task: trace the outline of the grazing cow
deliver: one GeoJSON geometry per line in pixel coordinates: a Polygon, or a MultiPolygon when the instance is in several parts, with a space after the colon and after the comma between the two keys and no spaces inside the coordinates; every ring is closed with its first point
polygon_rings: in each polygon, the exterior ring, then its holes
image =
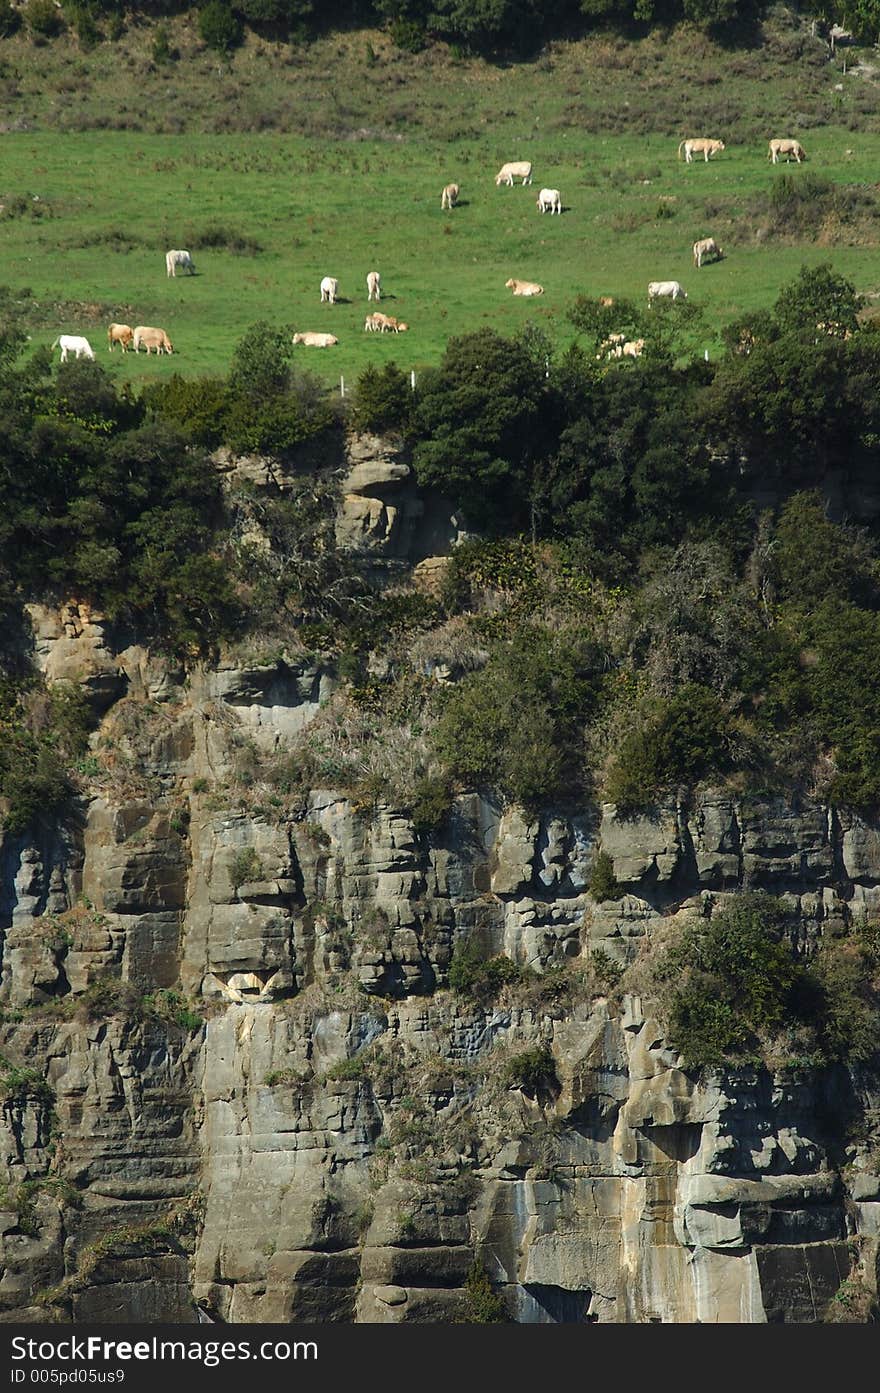
{"type": "Polygon", "coordinates": [[[710,255],[717,259],[721,259],[723,255],[723,250],[716,242],[714,238],[709,237],[701,240],[696,241],[693,245],[693,255],[694,265],[699,268],[701,267],[704,259],[710,255]]]}
{"type": "Polygon", "coordinates": [[[613,306],[615,302],[613,297],[607,296],[600,296],[598,302],[600,306],[608,308],[613,306]]]}
{"type": "Polygon", "coordinates": [[[81,336],[67,335],[60,335],[51,346],[52,350],[59,345],[61,350],[60,361],[66,361],[69,353],[73,353],[78,360],[82,356],[94,360],[95,355],[87,339],[81,336]]]}
{"type": "Polygon", "coordinates": [[[795,139],[773,139],[769,141],[768,157],[774,164],[778,163],[780,156],[784,156],[788,163],[792,157],[799,163],[807,158],[801,143],[795,139]]]}
{"type": "Polygon", "coordinates": [[[133,338],[133,330],[129,325],[112,323],[108,328],[108,351],[112,351],[114,345],[119,344],[123,353],[132,346],[133,338]]]}
{"type": "Polygon", "coordinates": [[[608,359],[621,357],[626,337],[625,333],[611,333],[599,346],[599,351],[596,355],[597,359],[601,359],[603,352],[608,359]]]}
{"type": "Polygon", "coordinates": [[[649,282],[648,289],[649,302],[658,297],[668,297],[674,300],[688,297],[678,281],[649,282]]]}
{"type": "Polygon", "coordinates": [[[496,187],[504,183],[512,188],[516,177],[521,177],[522,184],[532,184],[532,166],[530,162],[506,162],[495,177],[496,187]]]}
{"type": "Polygon", "coordinates": [[[681,158],[682,149],[684,148],[685,160],[688,164],[693,161],[694,154],[702,153],[704,157],[704,162],[708,162],[709,158],[716,153],[724,150],[725,146],[723,141],[716,139],[699,138],[695,139],[685,139],[680,142],[678,149],[678,158],[681,158]]]}
{"type": "Polygon", "coordinates": [[[379,302],[381,298],[380,287],[380,273],[377,271],[372,271],[367,274],[368,303],[374,299],[379,302]]]}
{"type": "Polygon", "coordinates": [[[384,332],[391,331],[398,333],[408,331],[408,325],[393,316],[378,312],[374,312],[366,317],[364,331],[384,332]]]}
{"type": "Polygon", "coordinates": [[[335,303],[338,293],[338,280],[329,276],[325,276],[321,282],[320,288],[321,302],[335,303]]]}
{"type": "Polygon", "coordinates": [[[460,186],[456,183],[450,183],[443,188],[441,199],[441,210],[446,209],[450,210],[455,207],[457,202],[460,191],[460,186]]]}
{"type": "Polygon", "coordinates": [[[323,348],[339,344],[338,338],[330,333],[316,332],[298,332],[293,334],[292,341],[294,345],[314,346],[323,348]]]}
{"type": "Polygon", "coordinates": [[[561,214],[562,208],[562,204],[560,192],[556,189],[551,189],[545,188],[540,191],[536,204],[537,208],[543,213],[549,210],[552,217],[552,213],[561,214]]]}
{"type": "Polygon", "coordinates": [[[833,337],[841,338],[847,340],[851,338],[853,333],[852,329],[845,326],[838,321],[821,321],[816,324],[817,331],[821,332],[833,337]]]}
{"type": "Polygon", "coordinates": [[[133,332],[133,344],[135,352],[139,353],[141,345],[144,345],[149,356],[151,349],[155,350],[157,356],[163,352],[169,355],[174,351],[170,340],[164,329],[151,326],[136,326],[133,332]]]}
{"type": "Polygon", "coordinates": [[[628,356],[634,358],[641,356],[646,342],[643,337],[636,340],[625,342],[622,347],[622,357],[628,356]]]}
{"type": "Polygon", "coordinates": [[[173,249],[166,252],[166,277],[176,277],[177,268],[187,271],[190,275],[195,274],[195,267],[189,250],[173,249]]]}
{"type": "Polygon", "coordinates": [[[515,296],[536,296],[544,293],[544,287],[536,283],[510,278],[505,283],[506,288],[510,289],[515,296]]]}

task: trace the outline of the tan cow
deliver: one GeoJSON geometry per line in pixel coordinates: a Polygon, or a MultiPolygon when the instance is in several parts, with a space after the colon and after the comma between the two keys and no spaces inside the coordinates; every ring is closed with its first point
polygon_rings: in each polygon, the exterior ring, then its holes
{"type": "Polygon", "coordinates": [[[133,330],[128,324],[111,323],[108,329],[108,351],[112,352],[114,345],[119,344],[123,353],[133,344],[133,330]]]}
{"type": "Polygon", "coordinates": [[[294,333],[292,337],[292,343],[296,345],[313,346],[322,348],[339,344],[338,338],[330,333],[305,331],[294,333]]]}
{"type": "Polygon", "coordinates": [[[504,164],[495,177],[496,187],[503,183],[512,188],[516,177],[521,177],[522,184],[532,184],[532,166],[530,162],[523,161],[521,162],[509,162],[504,164]]]}
{"type": "Polygon", "coordinates": [[[806,159],[805,150],[797,139],[773,139],[769,141],[768,157],[774,164],[778,164],[780,156],[784,156],[788,163],[793,157],[799,163],[806,159]]]}
{"type": "Polygon", "coordinates": [[[705,258],[712,255],[716,260],[722,258],[723,250],[716,242],[714,238],[710,237],[696,241],[693,245],[693,260],[696,267],[700,268],[705,258]]]}
{"type": "Polygon", "coordinates": [[[137,326],[133,331],[133,344],[135,351],[139,353],[141,345],[145,345],[148,356],[152,348],[158,355],[163,352],[169,355],[174,351],[170,340],[164,329],[151,326],[137,326]]]}
{"type": "Polygon", "coordinates": [[[622,347],[622,357],[628,356],[634,358],[641,356],[646,342],[643,337],[636,340],[625,342],[622,347]]]}
{"type": "Polygon", "coordinates": [[[364,324],[364,330],[371,332],[382,332],[387,326],[388,316],[381,312],[372,312],[367,315],[364,324]]]}
{"type": "Polygon", "coordinates": [[[506,288],[510,289],[515,296],[536,296],[544,293],[544,287],[538,284],[513,278],[509,278],[505,283],[506,288]]]}
{"type": "Polygon", "coordinates": [[[694,154],[703,154],[705,163],[713,155],[725,149],[724,142],[717,139],[698,138],[694,139],[685,139],[680,142],[678,149],[678,158],[681,158],[682,149],[684,149],[686,163],[692,162],[694,154]]]}
{"type": "Polygon", "coordinates": [[[600,296],[598,300],[599,305],[606,308],[613,307],[615,302],[613,297],[609,296],[600,296]]]}
{"type": "Polygon", "coordinates": [[[441,210],[446,209],[450,210],[455,207],[457,202],[460,191],[460,186],[456,183],[450,183],[443,188],[441,199],[441,210]]]}
{"type": "Polygon", "coordinates": [[[374,299],[378,302],[381,300],[380,285],[380,273],[377,271],[372,271],[367,274],[366,278],[368,293],[368,302],[374,299]]]}

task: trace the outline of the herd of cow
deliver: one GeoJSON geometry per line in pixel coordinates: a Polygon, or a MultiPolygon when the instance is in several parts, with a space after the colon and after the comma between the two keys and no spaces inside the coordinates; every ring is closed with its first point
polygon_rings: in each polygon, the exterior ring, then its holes
{"type": "MultiPolygon", "coordinates": [[[[118,345],[124,354],[129,348],[171,354],[173,349],[169,336],[163,328],[112,323],[108,329],[108,352],[118,345]]],[[[678,157],[691,164],[695,156],[702,154],[705,162],[726,148],[723,140],[706,138],[685,138],[678,145],[678,157]]],[[[504,163],[495,178],[495,185],[512,187],[518,178],[523,186],[532,182],[532,164],[528,160],[504,163]]],[[[797,139],[771,139],[767,156],[776,165],[780,159],[801,163],[806,157],[803,147],[797,139]]],[[[612,334],[601,347],[608,357],[640,356],[645,344],[643,339],[627,342],[624,334],[612,334]]],[[[84,336],[61,334],[51,346],[60,348],[62,362],[71,354],[94,359],[95,354],[84,336]]],[[[368,332],[406,332],[409,326],[393,316],[376,311],[367,315],[363,329],[368,332]]],[[[175,278],[178,270],[195,275],[195,266],[190,251],[183,249],[169,249],[165,255],[166,277],[175,278]]],[[[649,281],[648,288],[649,304],[658,298],[686,299],[687,295],[679,281],[649,281]]],[[[337,345],[340,340],[332,333],[301,331],[293,334],[292,344],[322,348],[337,345]]],[[[708,257],[720,261],[724,251],[711,236],[693,243],[694,266],[700,269],[708,257]]],[[[541,188],[536,203],[539,212],[561,215],[563,206],[559,189],[541,188]]],[[[544,294],[543,285],[510,277],[504,285],[516,296],[530,297],[544,294]]],[[[320,282],[320,302],[334,305],[338,299],[339,281],[326,275],[320,282]]],[[[451,210],[458,204],[460,185],[450,182],[441,191],[441,210],[451,210]]],[[[366,277],[368,302],[381,300],[381,280],[379,271],[370,271],[366,277]]],[[[603,303],[610,306],[614,301],[603,296],[603,303]]]]}

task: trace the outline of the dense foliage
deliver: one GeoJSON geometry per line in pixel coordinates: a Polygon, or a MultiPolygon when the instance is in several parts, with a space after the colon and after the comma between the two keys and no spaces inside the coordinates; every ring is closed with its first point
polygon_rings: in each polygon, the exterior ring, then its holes
{"type": "MultiPolygon", "coordinates": [[[[280,765],[275,781],[291,798],[298,778],[351,778],[364,798],[375,800],[389,778],[422,832],[442,828],[457,790],[483,787],[530,810],[595,791],[631,813],[709,778],[755,795],[798,790],[859,808],[880,804],[880,564],[872,531],[832,520],[824,495],[830,477],[838,499],[870,493],[878,459],[880,343],[848,282],[820,265],[783,290],[774,309],[733,328],[721,363],[687,362],[673,305],[656,311],[654,354],[636,362],[609,361],[598,348],[610,328],[605,306],[579,298],[570,311],[578,339],[558,358],[535,328],[507,340],[488,329],[450,340],[443,362],[423,375],[416,394],[395,364],[363,373],[352,402],[352,427],[395,432],[411,452],[417,479],[449,500],[464,524],[484,534],[456,549],[439,594],[380,585],[366,553],[336,545],[341,421],[325,387],[295,367],[285,331],[255,324],[239,344],[226,377],[188,381],[174,375],[134,396],[85,359],[53,367],[44,351],[29,356],[11,313],[0,334],[0,417],[7,445],[0,471],[0,598],[11,637],[22,602],[80,599],[99,607],[120,630],[191,659],[236,636],[260,635],[277,650],[293,641],[337,657],[339,676],[351,682],[350,715],[280,765]],[[284,485],[223,484],[208,449],[219,445],[283,459],[284,485]],[[371,656],[385,648],[392,656],[377,670],[371,656]]],[[[25,678],[7,667],[7,754],[2,791],[21,810],[58,803],[79,748],[54,718],[35,723],[25,678]]],[[[613,870],[596,892],[613,895],[613,870]]]]}
{"type": "MultiPolygon", "coordinates": [[[[205,0],[199,8],[199,31],[206,44],[225,54],[241,41],[243,25],[272,38],[303,42],[334,29],[367,26],[384,26],[398,47],[417,52],[433,40],[444,41],[462,50],[491,56],[509,53],[528,56],[549,41],[601,25],[630,33],[686,21],[708,30],[729,34],[748,30],[766,9],[765,0],[319,0],[205,0]]],[[[179,0],[67,0],[62,13],[47,0],[30,0],[26,13],[30,34],[41,42],[60,33],[66,20],[85,47],[116,34],[121,15],[126,9],[152,16],[179,12],[179,0]]],[[[847,25],[864,42],[874,42],[880,30],[880,9],[876,0],[841,0],[833,5],[806,4],[805,10],[818,15],[825,28],[835,20],[847,25]]],[[[6,19],[7,27],[13,33],[17,20],[6,19]]]]}
{"type": "Polygon", "coordinates": [[[719,1067],[762,1057],[762,1052],[777,1040],[788,1057],[794,1055],[813,1065],[872,1059],[877,1053],[880,1022],[879,963],[873,938],[858,929],[839,939],[828,938],[813,955],[801,956],[795,950],[789,911],[782,901],[759,893],[742,893],[709,919],[691,921],[658,967],[659,980],[669,984],[670,1029],[689,1067],[719,1067]]]}

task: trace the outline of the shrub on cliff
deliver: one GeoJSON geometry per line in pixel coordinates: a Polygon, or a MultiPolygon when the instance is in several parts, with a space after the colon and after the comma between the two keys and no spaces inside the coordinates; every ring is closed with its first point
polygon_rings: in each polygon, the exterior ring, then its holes
{"type": "Polygon", "coordinates": [[[414,467],[420,485],[437,489],[464,510],[471,524],[498,533],[527,519],[532,466],[547,445],[542,410],[545,398],[543,374],[525,343],[504,338],[488,328],[449,341],[440,367],[424,372],[411,425],[415,436],[414,467]]]}
{"type": "Polygon", "coordinates": [[[583,725],[594,706],[599,686],[599,656],[592,645],[549,634],[543,629],[525,625],[507,642],[498,645],[483,670],[467,675],[444,695],[442,711],[433,737],[436,754],[451,779],[466,788],[495,787],[510,799],[531,809],[549,798],[566,796],[579,789],[583,776],[583,725]]]}
{"type": "Polygon", "coordinates": [[[486,1002],[492,999],[506,983],[517,980],[520,976],[520,969],[508,958],[502,955],[487,958],[484,945],[477,940],[459,940],[454,949],[449,970],[448,979],[450,988],[459,994],[481,1002],[486,1002]]]}
{"type": "Polygon", "coordinates": [[[654,703],[644,712],[640,723],[623,741],[606,780],[606,797],[625,813],[642,809],[675,785],[694,781],[711,772],[721,771],[730,766],[731,724],[723,704],[716,695],[698,683],[684,685],[672,699],[654,703]]]}
{"type": "Polygon", "coordinates": [[[789,939],[788,915],[782,902],[764,894],[744,893],[709,920],[700,919],[689,924],[664,960],[659,974],[674,984],[671,997],[670,1034],[689,1067],[721,1067],[731,1060],[760,1057],[760,1040],[779,1031],[797,1012],[796,992],[804,972],[795,959],[789,939]]]}
{"type": "Polygon", "coordinates": [[[351,423],[357,430],[379,432],[399,431],[405,429],[412,413],[413,395],[410,382],[406,375],[393,361],[380,368],[370,364],[362,371],[357,380],[352,408],[350,414],[351,423]]]}
{"type": "Polygon", "coordinates": [[[780,900],[762,893],[741,893],[708,920],[698,919],[689,924],[657,968],[658,981],[666,985],[670,1035],[689,1067],[722,1068],[730,1064],[761,1060],[771,1050],[776,1059],[785,1048],[812,1065],[864,1062],[876,1057],[880,1042],[880,964],[872,938],[859,931],[823,940],[812,957],[799,957],[794,948],[789,908],[780,900]]]}
{"type": "Polygon", "coordinates": [[[87,752],[90,717],[86,701],[80,689],[69,684],[57,684],[48,690],[36,682],[18,684],[8,680],[0,680],[0,798],[6,803],[2,826],[12,833],[20,833],[40,819],[56,815],[75,790],[70,767],[87,752]]]}

